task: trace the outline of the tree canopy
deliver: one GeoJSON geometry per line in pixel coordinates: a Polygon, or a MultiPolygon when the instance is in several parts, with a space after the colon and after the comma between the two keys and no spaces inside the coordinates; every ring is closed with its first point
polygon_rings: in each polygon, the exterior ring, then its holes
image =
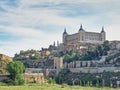
{"type": "Polygon", "coordinates": [[[22,74],[24,73],[25,69],[25,67],[23,63],[18,61],[14,62],[10,62],[7,66],[7,69],[11,76],[12,80],[12,84],[16,85],[20,85],[25,83],[24,82],[22,74]]]}

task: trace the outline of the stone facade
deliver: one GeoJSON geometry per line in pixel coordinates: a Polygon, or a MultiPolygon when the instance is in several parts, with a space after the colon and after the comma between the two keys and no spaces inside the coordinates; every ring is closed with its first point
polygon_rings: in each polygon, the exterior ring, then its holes
{"type": "Polygon", "coordinates": [[[63,58],[55,57],[54,58],[54,69],[56,69],[56,74],[60,74],[58,73],[62,70],[60,69],[63,69],[63,58]]]}
{"type": "Polygon", "coordinates": [[[63,43],[66,44],[71,44],[79,42],[85,43],[83,42],[92,43],[103,43],[106,39],[106,37],[105,32],[103,27],[102,26],[102,31],[100,33],[92,32],[87,32],[82,28],[82,24],[78,32],[78,33],[73,34],[69,35],[66,31],[66,29],[64,30],[63,37],[63,43]]]}
{"type": "Polygon", "coordinates": [[[64,68],[75,68],[88,67],[92,67],[93,62],[91,61],[72,61],[74,62],[66,63],[68,62],[64,63],[64,68]]]}
{"type": "Polygon", "coordinates": [[[92,62],[90,61],[77,61],[75,62],[76,64],[75,68],[86,67],[90,67],[92,62]]]}
{"type": "Polygon", "coordinates": [[[46,69],[36,68],[26,68],[25,74],[26,73],[34,73],[32,74],[37,73],[43,73],[43,74],[45,78],[49,78],[50,76],[53,77],[54,77],[56,73],[56,69],[49,69],[51,68],[46,69]]]}
{"type": "Polygon", "coordinates": [[[44,81],[44,77],[43,73],[26,73],[23,75],[24,77],[25,82],[28,82],[26,83],[30,82],[34,82],[43,83],[44,81]]]}

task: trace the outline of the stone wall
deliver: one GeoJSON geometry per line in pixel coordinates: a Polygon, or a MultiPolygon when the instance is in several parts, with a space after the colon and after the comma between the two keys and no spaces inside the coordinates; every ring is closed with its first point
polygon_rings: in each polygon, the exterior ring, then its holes
{"type": "Polygon", "coordinates": [[[25,82],[29,83],[30,82],[34,82],[43,83],[44,81],[44,77],[43,73],[26,73],[23,75],[24,77],[25,82]]]}
{"type": "Polygon", "coordinates": [[[120,70],[120,67],[99,67],[98,69],[98,73],[107,72],[111,72],[120,70]]]}
{"type": "Polygon", "coordinates": [[[69,68],[71,72],[76,73],[99,73],[108,72],[112,72],[119,71],[120,69],[120,67],[82,67],[78,68],[69,68]]]}
{"type": "Polygon", "coordinates": [[[70,68],[70,71],[73,73],[98,73],[98,68],[96,67],[84,67],[82,68],[70,68]]]}
{"type": "Polygon", "coordinates": [[[44,68],[42,69],[50,68],[48,69],[52,68],[53,70],[54,61],[52,60],[43,59],[41,60],[22,60],[22,61],[27,68],[44,68]]]}
{"type": "Polygon", "coordinates": [[[10,75],[0,75],[0,81],[9,80],[10,79],[10,75]]]}
{"type": "Polygon", "coordinates": [[[47,69],[35,68],[26,68],[26,71],[24,72],[29,73],[43,73],[43,74],[45,78],[54,77],[56,74],[56,69],[47,69]]]}

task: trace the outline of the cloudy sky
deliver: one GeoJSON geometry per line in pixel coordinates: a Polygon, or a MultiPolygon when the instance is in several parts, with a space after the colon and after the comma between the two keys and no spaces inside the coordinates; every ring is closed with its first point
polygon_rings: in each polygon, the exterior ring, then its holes
{"type": "Polygon", "coordinates": [[[66,28],[68,33],[70,34],[78,32],[81,23],[82,25],[83,23],[83,28],[87,31],[96,32],[100,32],[102,27],[103,26],[104,26],[106,33],[107,37],[106,35],[107,40],[119,40],[120,38],[120,0],[0,0],[0,53],[2,53],[10,56],[14,56],[14,54],[19,52],[20,50],[35,49],[40,50],[42,46],[43,47],[47,47],[55,41],[63,42],[62,41],[62,34],[64,30],[65,26],[66,28]]]}

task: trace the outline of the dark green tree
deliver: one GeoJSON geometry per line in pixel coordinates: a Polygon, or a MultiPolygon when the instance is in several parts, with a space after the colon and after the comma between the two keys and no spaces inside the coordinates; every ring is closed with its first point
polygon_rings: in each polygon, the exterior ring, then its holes
{"type": "Polygon", "coordinates": [[[103,54],[106,55],[107,55],[107,51],[111,50],[110,49],[109,41],[104,41],[103,46],[104,47],[103,50],[104,50],[103,54]]]}
{"type": "Polygon", "coordinates": [[[14,85],[23,85],[24,84],[24,80],[22,74],[24,73],[25,69],[25,67],[23,63],[19,61],[14,61],[16,62],[11,62],[7,65],[7,69],[11,76],[11,80],[12,79],[10,83],[12,83],[14,85]]]}
{"type": "Polygon", "coordinates": [[[65,54],[64,60],[69,63],[69,61],[70,63],[72,59],[70,55],[68,53],[66,56],[65,54]]]}

